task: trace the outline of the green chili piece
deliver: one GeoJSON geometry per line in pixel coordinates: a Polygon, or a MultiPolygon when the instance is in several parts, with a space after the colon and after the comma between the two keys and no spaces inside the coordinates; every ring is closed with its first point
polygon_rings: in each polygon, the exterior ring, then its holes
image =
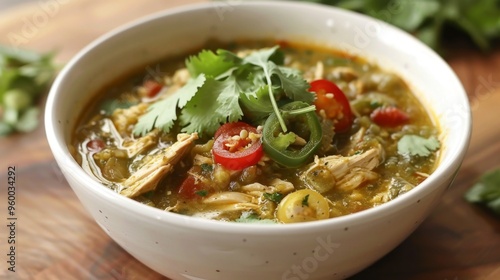
{"type": "Polygon", "coordinates": [[[315,112],[308,112],[300,114],[290,114],[290,112],[299,109],[304,108],[310,105],[304,102],[296,101],[284,105],[281,109],[283,118],[290,132],[283,133],[277,117],[274,112],[269,116],[264,125],[263,132],[263,147],[266,154],[279,164],[291,168],[298,167],[308,161],[314,154],[321,142],[322,136],[322,130],[317,116],[315,112]],[[307,141],[304,145],[299,144],[295,145],[296,135],[307,141]]]}

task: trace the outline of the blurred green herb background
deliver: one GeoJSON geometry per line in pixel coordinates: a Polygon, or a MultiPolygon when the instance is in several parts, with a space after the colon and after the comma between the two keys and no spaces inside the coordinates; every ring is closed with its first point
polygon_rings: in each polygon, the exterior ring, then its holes
{"type": "Polygon", "coordinates": [[[481,176],[473,186],[465,195],[467,201],[485,206],[496,214],[500,216],[500,168],[496,168],[488,171],[481,176]]]}
{"type": "Polygon", "coordinates": [[[436,50],[441,50],[441,44],[447,32],[458,30],[468,35],[472,40],[476,46],[483,50],[488,50],[491,46],[493,40],[500,38],[500,0],[300,0],[307,2],[313,2],[340,7],[366,14],[389,23],[409,32],[431,47],[436,50]]]}
{"type": "Polygon", "coordinates": [[[15,132],[28,132],[34,130],[38,125],[40,117],[40,110],[37,105],[41,95],[46,92],[48,87],[52,81],[57,70],[53,62],[53,54],[41,54],[34,52],[0,45],[0,136],[4,136],[9,135],[15,132]]]}

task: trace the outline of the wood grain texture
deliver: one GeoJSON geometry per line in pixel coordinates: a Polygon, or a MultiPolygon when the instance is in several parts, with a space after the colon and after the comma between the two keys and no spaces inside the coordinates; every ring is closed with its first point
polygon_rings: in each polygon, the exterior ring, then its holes
{"type": "MultiPolygon", "coordinates": [[[[500,165],[500,120],[498,106],[500,99],[500,48],[498,45],[490,54],[483,54],[467,47],[459,47],[447,56],[447,60],[463,83],[471,100],[473,115],[473,136],[466,158],[454,183],[441,200],[440,204],[415,232],[397,248],[377,263],[357,275],[353,279],[445,279],[453,280],[472,279],[500,279],[500,219],[480,207],[466,203],[463,199],[463,194],[484,171],[500,165]]],[[[2,224],[0,240],[0,279],[165,279],[137,261],[111,240],[88,215],[62,176],[52,157],[41,125],[36,131],[23,135],[17,135],[0,140],[0,150],[1,220],[6,221],[5,198],[6,167],[16,165],[18,193],[17,270],[15,274],[7,271],[5,259],[7,232],[2,224]]],[[[46,22],[30,34],[25,26],[27,21],[33,21],[42,12],[48,14],[40,4],[27,5],[0,15],[0,42],[10,45],[13,34],[24,34],[27,40],[20,46],[41,51],[58,50],[57,60],[63,63],[89,42],[113,28],[144,15],[163,9],[197,1],[167,0],[149,0],[146,5],[143,1],[53,0],[58,6],[54,7],[46,22]]]]}

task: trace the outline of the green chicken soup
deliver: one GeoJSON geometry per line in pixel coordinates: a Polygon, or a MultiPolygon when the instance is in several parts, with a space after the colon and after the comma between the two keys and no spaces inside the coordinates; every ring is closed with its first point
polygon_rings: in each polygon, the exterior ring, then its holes
{"type": "Polygon", "coordinates": [[[116,192],[153,207],[180,214],[234,222],[291,223],[327,219],[361,211],[387,202],[409,191],[425,180],[434,169],[439,155],[439,129],[428,112],[401,78],[366,61],[334,50],[289,42],[243,42],[227,44],[208,44],[206,48],[182,57],[169,58],[104,88],[82,118],[73,135],[74,156],[88,173],[116,192]]]}

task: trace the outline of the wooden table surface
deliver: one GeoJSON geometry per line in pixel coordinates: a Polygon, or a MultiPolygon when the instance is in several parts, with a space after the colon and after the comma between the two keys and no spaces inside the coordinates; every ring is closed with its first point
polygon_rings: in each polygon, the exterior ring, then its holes
{"type": "MultiPolygon", "coordinates": [[[[1,229],[0,244],[0,279],[164,279],[133,258],[107,236],[86,212],[62,176],[51,154],[42,125],[35,131],[28,134],[11,136],[0,140],[1,229]],[[15,166],[17,187],[16,230],[16,273],[7,270],[8,250],[6,175],[9,166],[15,166]]],[[[467,92],[472,105],[474,125],[472,140],[465,160],[452,187],[446,192],[439,205],[428,218],[411,236],[392,252],[369,268],[357,275],[352,279],[438,279],[442,280],[483,279],[500,279],[500,218],[481,208],[467,203],[463,199],[463,194],[484,171],[500,165],[500,118],[499,114],[500,94],[500,46],[497,45],[490,54],[483,54],[470,47],[457,47],[446,58],[461,80],[467,92]]],[[[152,0],[146,1],[120,0],[47,0],[5,11],[0,16],[0,43],[9,44],[17,43],[21,47],[42,51],[58,50],[57,60],[63,63],[92,40],[113,28],[138,17],[155,11],[202,0],[152,0]]]]}

